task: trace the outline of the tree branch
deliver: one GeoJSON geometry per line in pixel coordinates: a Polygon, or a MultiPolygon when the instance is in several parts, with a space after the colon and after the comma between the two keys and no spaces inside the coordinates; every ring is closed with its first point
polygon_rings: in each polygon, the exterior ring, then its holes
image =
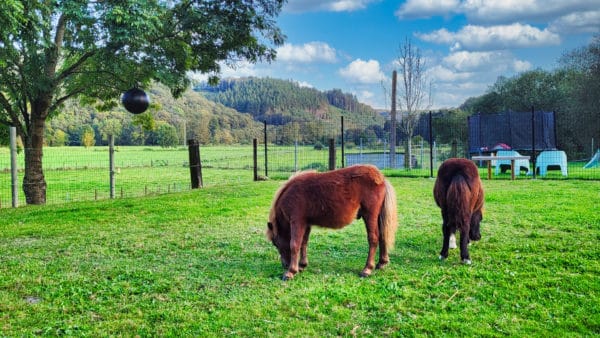
{"type": "Polygon", "coordinates": [[[49,107],[49,111],[53,111],[56,109],[63,103],[67,100],[80,94],[84,92],[84,90],[80,88],[80,89],[74,91],[55,100],[53,104],[49,107]]]}
{"type": "Polygon", "coordinates": [[[56,27],[56,31],[54,40],[54,44],[48,52],[49,56],[49,61],[46,65],[45,71],[47,78],[53,78],[55,73],[59,58],[61,48],[62,48],[65,33],[66,29],[67,20],[64,12],[59,18],[56,27]]]}
{"type": "Polygon", "coordinates": [[[82,64],[88,59],[94,55],[95,55],[96,51],[95,50],[93,51],[89,51],[85,53],[74,63],[70,66],[64,70],[57,76],[56,81],[58,83],[62,81],[77,71],[82,64]]]}

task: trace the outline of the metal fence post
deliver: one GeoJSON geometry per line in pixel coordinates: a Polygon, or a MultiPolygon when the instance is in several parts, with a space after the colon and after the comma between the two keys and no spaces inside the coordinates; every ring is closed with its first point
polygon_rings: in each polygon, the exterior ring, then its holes
{"type": "MultiPolygon", "coordinates": [[[[392,74],[392,81],[391,100],[390,123],[390,168],[396,168],[396,145],[397,141],[396,136],[397,111],[396,106],[396,98],[397,76],[397,72],[395,69],[392,74]]],[[[406,153],[404,160],[406,162],[406,153]]]]}
{"type": "Polygon", "coordinates": [[[253,179],[254,181],[258,181],[258,160],[257,151],[258,153],[257,144],[257,140],[255,137],[253,140],[253,179]]]}
{"type": "Polygon", "coordinates": [[[433,141],[433,137],[432,118],[432,113],[433,112],[429,111],[429,117],[428,121],[429,125],[429,135],[430,155],[430,177],[433,178],[433,146],[434,148],[433,141]]]}
{"type": "Polygon", "coordinates": [[[268,177],[268,160],[267,155],[268,157],[267,142],[267,123],[268,122],[264,121],[264,154],[265,160],[264,158],[265,172],[265,177],[268,177]]]}
{"type": "Polygon", "coordinates": [[[114,199],[115,197],[115,174],[114,153],[114,137],[113,135],[109,135],[109,176],[110,184],[109,182],[110,188],[110,199],[114,199]]]}
{"type": "Polygon", "coordinates": [[[18,174],[17,167],[17,145],[16,138],[17,140],[16,131],[16,127],[10,125],[9,129],[10,139],[11,168],[11,180],[12,202],[12,207],[14,208],[18,207],[18,182],[17,184],[18,177],[17,172],[18,174]]]}
{"type": "Polygon", "coordinates": [[[532,149],[532,155],[531,157],[533,165],[533,169],[532,178],[535,179],[536,177],[536,156],[535,151],[536,153],[535,144],[535,126],[536,128],[535,121],[535,115],[534,106],[532,106],[531,109],[531,119],[532,149]]]}
{"type": "Polygon", "coordinates": [[[344,168],[345,166],[345,146],[344,127],[344,116],[341,116],[341,167],[344,168]]]}

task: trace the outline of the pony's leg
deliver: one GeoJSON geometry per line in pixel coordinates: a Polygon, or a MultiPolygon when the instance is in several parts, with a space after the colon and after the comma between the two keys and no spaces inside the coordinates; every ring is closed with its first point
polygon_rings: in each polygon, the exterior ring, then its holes
{"type": "Polygon", "coordinates": [[[449,244],[449,248],[452,249],[456,249],[457,247],[456,242],[456,238],[455,233],[453,233],[450,235],[449,244]]]}
{"type": "Polygon", "coordinates": [[[379,260],[376,266],[376,269],[383,269],[389,262],[389,256],[387,247],[382,239],[379,242],[379,260]]]}
{"type": "Polygon", "coordinates": [[[460,250],[462,263],[470,266],[471,262],[468,249],[469,239],[469,229],[461,229],[460,234],[460,250]]]}
{"type": "Polygon", "coordinates": [[[448,257],[449,243],[451,234],[453,233],[448,225],[449,224],[445,221],[444,220],[442,228],[443,236],[443,243],[439,258],[440,260],[444,260],[448,257]]]}
{"type": "Polygon", "coordinates": [[[295,274],[299,271],[299,256],[302,245],[305,232],[307,227],[306,224],[299,222],[293,221],[289,223],[291,228],[290,245],[290,264],[287,270],[281,279],[286,280],[293,278],[295,274]]]}
{"type": "Polygon", "coordinates": [[[388,249],[386,245],[385,241],[380,238],[379,239],[379,260],[376,266],[376,269],[383,269],[389,262],[389,256],[388,249]]]}
{"type": "Polygon", "coordinates": [[[301,271],[305,269],[307,267],[308,263],[307,252],[307,247],[311,228],[312,227],[308,226],[305,233],[303,237],[303,241],[302,243],[300,256],[299,269],[301,271]]]}
{"type": "Polygon", "coordinates": [[[361,277],[365,277],[370,276],[372,272],[375,267],[375,256],[379,239],[379,233],[377,221],[377,215],[368,214],[370,215],[362,215],[365,222],[367,230],[367,234],[369,245],[369,250],[367,259],[366,264],[364,268],[360,274],[361,277]]]}

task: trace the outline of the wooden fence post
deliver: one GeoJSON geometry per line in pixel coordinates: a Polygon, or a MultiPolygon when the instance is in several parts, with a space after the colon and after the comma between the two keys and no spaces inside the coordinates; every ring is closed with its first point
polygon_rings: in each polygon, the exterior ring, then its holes
{"type": "Polygon", "coordinates": [[[195,189],[199,188],[203,186],[201,166],[201,162],[199,148],[199,141],[191,138],[188,142],[189,161],[191,180],[191,188],[195,189]]]}
{"type": "Polygon", "coordinates": [[[330,139],[329,140],[329,170],[335,170],[336,164],[335,144],[335,140],[332,138],[330,139]]]}

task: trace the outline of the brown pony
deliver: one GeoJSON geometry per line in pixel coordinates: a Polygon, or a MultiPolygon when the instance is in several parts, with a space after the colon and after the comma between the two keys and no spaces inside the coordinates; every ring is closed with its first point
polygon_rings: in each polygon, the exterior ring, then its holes
{"type": "Polygon", "coordinates": [[[478,169],[471,160],[454,158],[445,161],[439,168],[433,192],[436,203],[441,209],[443,221],[443,244],[439,259],[446,259],[448,255],[449,243],[457,229],[460,233],[460,248],[462,263],[471,264],[468,248],[469,240],[477,241],[481,238],[480,229],[480,223],[482,219],[482,211],[484,200],[484,193],[478,169]]]}
{"type": "Polygon", "coordinates": [[[281,279],[286,280],[293,278],[296,273],[308,265],[307,246],[312,224],[335,229],[343,228],[354,220],[362,217],[366,225],[369,247],[367,262],[360,275],[364,277],[369,276],[375,267],[375,253],[379,244],[379,261],[376,268],[383,268],[389,261],[388,251],[392,249],[397,227],[397,209],[395,192],[392,186],[374,165],[355,165],[346,168],[322,173],[313,171],[301,172],[294,175],[276,192],[270,211],[267,232],[267,236],[277,248],[283,265],[287,270],[281,279]]]}

